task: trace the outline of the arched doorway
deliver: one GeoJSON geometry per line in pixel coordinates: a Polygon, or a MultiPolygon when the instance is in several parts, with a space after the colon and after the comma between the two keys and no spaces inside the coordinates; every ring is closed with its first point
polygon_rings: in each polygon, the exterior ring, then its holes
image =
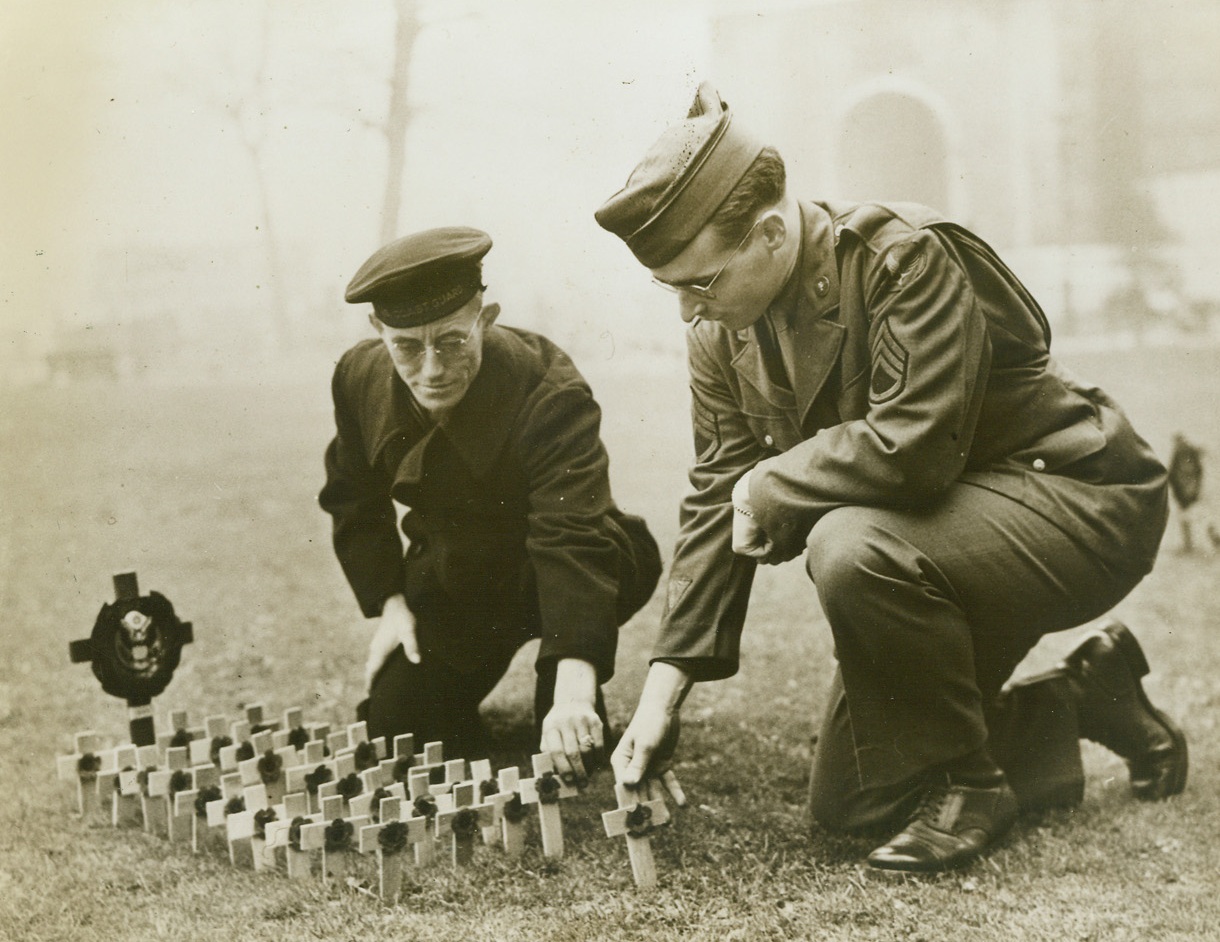
{"type": "Polygon", "coordinates": [[[936,114],[918,98],[900,92],[886,91],[864,98],[848,110],[841,121],[836,155],[837,197],[854,200],[900,200],[918,202],[946,213],[952,211],[946,139],[936,114]]]}

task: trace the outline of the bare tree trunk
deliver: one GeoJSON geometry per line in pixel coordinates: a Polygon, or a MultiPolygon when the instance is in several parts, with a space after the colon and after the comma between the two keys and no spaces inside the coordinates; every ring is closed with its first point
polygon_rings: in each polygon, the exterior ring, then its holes
{"type": "Polygon", "coordinates": [[[381,218],[381,243],[389,242],[398,235],[399,218],[405,161],[406,132],[411,116],[408,94],[410,67],[414,45],[420,31],[416,0],[394,0],[396,13],[395,50],[387,115],[382,129],[387,143],[387,176],[381,218]]]}
{"type": "MultiPolygon", "coordinates": [[[[261,232],[266,262],[267,282],[272,320],[272,336],[282,344],[287,344],[293,337],[285,288],[285,279],[272,210],[270,185],[262,159],[268,118],[260,114],[247,121],[239,121],[244,142],[250,157],[259,203],[261,222],[261,232]]],[[[253,85],[255,101],[245,100],[243,110],[256,103],[259,96],[265,94],[272,28],[272,11],[270,2],[263,4],[257,68],[253,85]]]]}

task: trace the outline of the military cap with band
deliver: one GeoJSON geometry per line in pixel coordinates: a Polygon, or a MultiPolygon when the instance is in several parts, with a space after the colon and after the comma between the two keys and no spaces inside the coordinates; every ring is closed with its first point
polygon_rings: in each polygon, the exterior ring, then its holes
{"type": "Polygon", "coordinates": [[[393,328],[415,327],[432,322],[460,308],[483,289],[481,261],[493,245],[490,236],[481,230],[467,227],[443,227],[408,235],[378,249],[360,268],[347,286],[345,298],[348,303],[371,302],[378,320],[393,328]]]}
{"type": "Polygon", "coordinates": [[[765,146],[734,121],[733,114],[709,82],[701,83],[685,120],[667,129],[631,173],[625,186],[598,209],[594,216],[601,226],[621,238],[644,267],[657,268],[670,262],[695,238],[756,159],[765,146]]]}

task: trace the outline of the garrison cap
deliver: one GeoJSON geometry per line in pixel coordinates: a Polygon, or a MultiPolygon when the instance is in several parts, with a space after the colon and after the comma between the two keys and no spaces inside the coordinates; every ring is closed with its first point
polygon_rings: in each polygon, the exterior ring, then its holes
{"type": "Polygon", "coordinates": [[[399,328],[419,326],[438,319],[460,308],[484,288],[482,283],[481,260],[493,245],[490,236],[481,230],[467,227],[443,227],[424,231],[401,238],[380,248],[363,264],[347,286],[345,298],[348,303],[372,302],[377,318],[390,327],[399,328]]]}
{"type": "Polygon", "coordinates": [[[685,120],[666,129],[628,178],[627,185],[596,210],[595,217],[600,226],[621,238],[644,267],[657,268],[674,259],[703,228],[765,146],[733,121],[733,114],[709,82],[701,83],[685,120]]]}

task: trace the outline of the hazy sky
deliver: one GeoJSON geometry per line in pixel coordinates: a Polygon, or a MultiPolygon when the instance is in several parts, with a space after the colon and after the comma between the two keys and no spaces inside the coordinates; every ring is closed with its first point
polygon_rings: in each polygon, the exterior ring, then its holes
{"type": "MultiPolygon", "coordinates": [[[[299,274],[293,286],[333,294],[340,309],[342,284],[376,245],[384,172],[384,144],[369,126],[384,114],[393,18],[388,0],[271,0],[266,22],[262,2],[228,0],[0,0],[0,102],[5,130],[0,162],[2,314],[6,327],[39,332],[47,313],[79,325],[95,317],[98,280],[123,280],[120,271],[97,271],[96,258],[148,247],[184,248],[252,244],[259,218],[251,161],[241,142],[241,122],[259,138],[271,196],[274,226],[299,274]],[[266,65],[259,81],[260,39],[269,23],[266,65]]],[[[632,164],[666,124],[683,113],[703,69],[708,41],[699,3],[674,1],[622,2],[594,13],[560,0],[434,2],[422,3],[425,25],[416,48],[410,95],[417,109],[410,133],[402,232],[450,222],[483,226],[497,239],[488,267],[510,299],[531,305],[544,290],[563,308],[632,267],[626,251],[592,223],[592,210],[622,183],[632,164]]]]}
{"type": "MultiPolygon", "coordinates": [[[[377,244],[386,159],[384,142],[373,128],[384,114],[392,52],[392,0],[0,0],[0,341],[48,338],[57,325],[80,327],[177,311],[182,322],[237,337],[268,312],[255,167],[242,142],[243,129],[257,142],[281,253],[282,284],[297,311],[361,322],[342,302],[343,285],[377,244]],[[183,270],[152,280],[144,261],[177,258],[183,270]]],[[[400,233],[445,223],[481,226],[496,240],[485,266],[491,299],[504,303],[503,322],[543,328],[562,342],[631,333],[634,339],[680,349],[680,329],[669,298],[653,288],[620,242],[598,229],[591,216],[665,126],[682,116],[700,79],[712,79],[752,126],[768,126],[766,83],[786,74],[786,62],[771,49],[749,74],[713,75],[709,12],[747,8],[735,0],[629,0],[583,5],[566,0],[419,0],[424,24],[412,63],[410,124],[400,233]]],[[[1172,219],[1207,220],[1220,216],[1190,212],[1211,186],[1158,182],[1172,219]]],[[[1049,52],[1035,43],[1013,51],[1012,69],[1040,69],[1049,52]]],[[[916,16],[919,0],[866,8],[871,16],[916,16]]],[[[748,9],[757,18],[807,0],[757,0],[748,9]]],[[[1046,0],[1029,0],[1017,9],[1048,14],[1046,0]]],[[[883,77],[892,50],[876,50],[883,77]]],[[[1168,75],[1180,50],[1163,50],[1168,75]]],[[[1210,253],[1196,267],[1214,273],[1210,253]]]]}

